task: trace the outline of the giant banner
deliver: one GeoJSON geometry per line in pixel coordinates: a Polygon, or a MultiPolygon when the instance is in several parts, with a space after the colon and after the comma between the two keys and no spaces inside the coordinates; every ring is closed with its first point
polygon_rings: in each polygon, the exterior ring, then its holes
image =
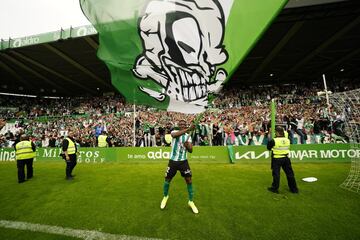
{"type": "MultiPolygon", "coordinates": [[[[170,156],[170,147],[147,147],[141,148],[125,147],[119,148],[80,148],[78,156],[78,163],[99,164],[113,162],[146,162],[167,161],[170,156]]],[[[348,162],[353,158],[360,158],[360,149],[351,149],[350,144],[312,144],[310,145],[292,145],[292,149],[290,153],[290,158],[296,162],[317,162],[321,161],[342,162],[348,162]]],[[[229,162],[229,156],[227,147],[220,146],[218,147],[194,147],[193,153],[189,155],[189,161],[212,162],[229,162]]],[[[240,146],[234,148],[235,162],[241,162],[270,161],[270,152],[266,150],[266,146],[240,146]]],[[[60,156],[61,148],[38,148],[36,161],[63,161],[60,156]]],[[[0,163],[3,162],[15,161],[15,151],[10,148],[0,148],[0,163]]]]}
{"type": "Polygon", "coordinates": [[[274,0],[268,1],[256,0],[131,0],[80,0],[81,7],[84,13],[99,33],[99,44],[98,57],[105,62],[111,74],[111,79],[113,84],[129,102],[147,105],[166,110],[190,113],[197,113],[205,110],[208,104],[209,97],[219,92],[225,82],[229,80],[232,74],[272,21],[285,5],[288,0],[274,0]]]}

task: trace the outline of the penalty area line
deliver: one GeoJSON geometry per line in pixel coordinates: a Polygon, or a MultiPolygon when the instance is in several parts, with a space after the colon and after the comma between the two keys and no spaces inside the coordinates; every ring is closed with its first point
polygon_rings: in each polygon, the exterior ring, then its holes
{"type": "Polygon", "coordinates": [[[148,238],[135,236],[121,235],[105,233],[98,231],[90,230],[86,230],[67,228],[56,226],[47,225],[30,223],[26,222],[14,221],[0,220],[0,227],[19,230],[26,230],[34,232],[39,232],[66,236],[84,239],[87,240],[161,240],[154,238],[148,238]]]}

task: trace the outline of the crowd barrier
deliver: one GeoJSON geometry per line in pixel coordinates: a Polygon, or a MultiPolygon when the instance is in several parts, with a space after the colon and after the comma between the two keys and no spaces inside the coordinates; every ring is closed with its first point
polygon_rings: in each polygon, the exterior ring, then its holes
{"type": "MultiPolygon", "coordinates": [[[[97,164],[112,162],[127,162],[144,161],[148,162],[167,161],[170,156],[170,147],[146,147],[142,148],[126,147],[121,147],[117,148],[79,148],[78,163],[97,164]]],[[[308,144],[304,145],[291,145],[290,159],[295,162],[317,162],[321,161],[342,162],[350,162],[352,158],[360,158],[360,149],[351,149],[350,144],[308,144]]],[[[193,153],[189,155],[189,161],[218,162],[230,162],[230,158],[228,148],[223,146],[201,147],[197,146],[193,148],[193,153]]],[[[234,146],[232,156],[235,162],[256,161],[270,161],[270,152],[266,150],[266,146],[234,146]]],[[[37,155],[35,161],[63,161],[60,156],[61,148],[38,148],[36,154],[37,155]]],[[[15,153],[14,149],[8,148],[0,148],[0,162],[4,162],[15,161],[15,153]]]]}

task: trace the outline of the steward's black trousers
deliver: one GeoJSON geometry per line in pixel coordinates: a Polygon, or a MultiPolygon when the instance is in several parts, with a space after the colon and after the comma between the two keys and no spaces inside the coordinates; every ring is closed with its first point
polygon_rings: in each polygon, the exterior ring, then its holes
{"type": "Polygon", "coordinates": [[[273,179],[272,188],[278,190],[280,181],[280,169],[282,168],[284,171],[287,177],[288,185],[291,192],[295,192],[298,191],[295,178],[290,159],[286,156],[287,157],[279,158],[272,158],[271,165],[273,179]]]}
{"type": "Polygon", "coordinates": [[[33,158],[29,159],[17,160],[18,176],[18,182],[20,183],[25,181],[25,166],[26,164],[27,172],[27,179],[29,179],[33,177],[33,158]]]}
{"type": "Polygon", "coordinates": [[[77,155],[75,154],[69,154],[69,161],[66,161],[65,159],[66,165],[66,177],[71,177],[73,169],[74,169],[77,163],[77,155]]]}

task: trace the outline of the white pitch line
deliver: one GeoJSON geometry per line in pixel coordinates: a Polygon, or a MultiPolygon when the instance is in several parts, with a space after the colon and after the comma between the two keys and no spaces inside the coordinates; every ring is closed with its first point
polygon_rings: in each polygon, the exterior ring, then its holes
{"type": "Polygon", "coordinates": [[[57,226],[46,225],[30,223],[26,222],[14,221],[0,220],[0,227],[21,230],[26,230],[36,232],[40,232],[59,235],[68,236],[77,238],[81,238],[87,240],[159,240],[161,239],[149,238],[139,237],[135,236],[119,235],[90,230],[84,230],[68,228],[65,228],[57,226]]]}

